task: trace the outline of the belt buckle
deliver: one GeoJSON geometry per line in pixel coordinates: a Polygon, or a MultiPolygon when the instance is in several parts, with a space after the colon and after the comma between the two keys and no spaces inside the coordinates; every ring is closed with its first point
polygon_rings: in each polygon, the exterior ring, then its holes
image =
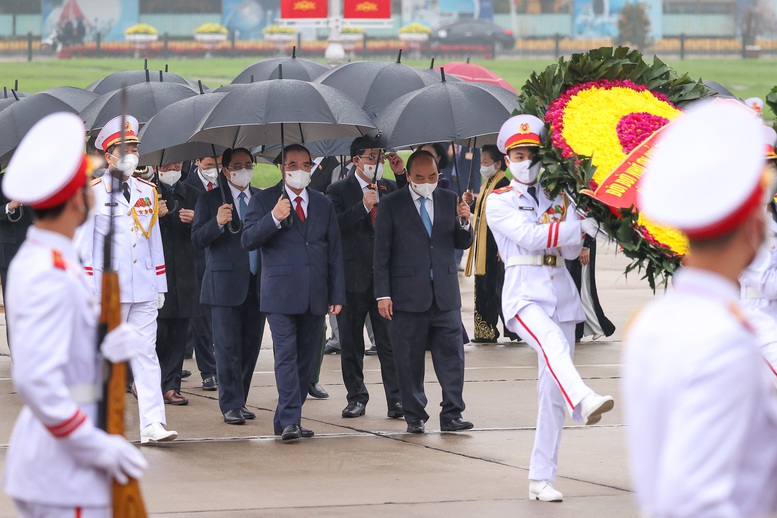
{"type": "Polygon", "coordinates": [[[558,256],[557,255],[547,254],[543,254],[542,257],[542,265],[545,266],[556,267],[557,265],[558,256]]]}

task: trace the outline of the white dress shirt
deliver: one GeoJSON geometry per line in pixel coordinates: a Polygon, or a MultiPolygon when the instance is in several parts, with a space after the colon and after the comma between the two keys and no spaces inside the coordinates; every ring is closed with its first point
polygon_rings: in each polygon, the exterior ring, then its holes
{"type": "MultiPolygon", "coordinates": [[[[291,203],[291,208],[292,212],[296,212],[296,208],[297,204],[295,200],[298,196],[301,197],[301,203],[302,209],[306,219],[307,219],[309,199],[309,194],[307,190],[308,189],[304,189],[298,194],[293,191],[284,183],[284,187],[286,191],[288,197],[291,203]]],[[[277,228],[281,228],[281,222],[275,218],[275,214],[270,213],[277,228]]]]}
{"type": "MultiPolygon", "coordinates": [[[[245,193],[245,202],[247,207],[249,203],[251,198],[251,194],[250,187],[246,187],[244,191],[241,191],[229,182],[226,183],[229,187],[233,200],[234,207],[239,219],[241,218],[239,207],[239,197],[241,193],[245,193]]],[[[224,225],[219,224],[218,226],[223,232],[224,225]]]]}
{"type": "MultiPolygon", "coordinates": [[[[369,190],[374,190],[378,196],[378,202],[380,197],[377,189],[371,189],[371,183],[366,181],[357,173],[354,174],[361,188],[363,193],[365,193],[369,190]]],[[[366,211],[369,212],[369,209],[363,204],[366,211]]]]}
{"type": "MultiPolygon", "coordinates": [[[[434,222],[434,207],[433,198],[434,192],[427,198],[427,202],[425,203],[425,207],[430,219],[433,226],[434,222]]],[[[421,197],[412,187],[409,189],[416,208],[420,216],[421,203],[420,199],[421,197]]]]}

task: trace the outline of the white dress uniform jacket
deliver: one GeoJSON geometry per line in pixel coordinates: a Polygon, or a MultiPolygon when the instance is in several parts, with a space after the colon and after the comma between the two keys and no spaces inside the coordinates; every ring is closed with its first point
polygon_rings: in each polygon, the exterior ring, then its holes
{"type": "Polygon", "coordinates": [[[755,334],[738,305],[739,296],[736,284],[713,273],[688,267],[675,274],[672,290],[666,296],[650,305],[636,317],[626,336],[623,386],[632,475],[641,512],[650,517],[761,517],[774,512],[777,508],[777,416],[775,410],[775,390],[769,380],[771,375],[761,355],[755,334]]]}
{"type": "MultiPolygon", "coordinates": [[[[126,200],[120,189],[113,197],[114,229],[113,267],[122,273],[119,277],[121,303],[156,301],[158,293],[167,293],[166,271],[162,243],[156,213],[158,209],[156,188],[152,183],[131,176],[128,180],[130,191],[130,202],[126,200]]],[[[111,193],[110,176],[106,175],[90,184],[94,194],[96,215],[80,228],[76,236],[77,247],[86,272],[93,280],[96,293],[100,293],[102,282],[104,236],[109,232],[111,216],[111,193]]]]}
{"type": "Polygon", "coordinates": [[[494,191],[486,208],[487,219],[498,247],[501,260],[505,265],[505,277],[503,291],[503,313],[509,322],[524,307],[531,303],[539,305],[548,315],[556,317],[559,322],[582,322],[585,316],[576,287],[562,259],[576,259],[582,250],[583,236],[579,219],[563,194],[551,200],[545,196],[545,191],[537,184],[538,203],[527,193],[525,185],[512,181],[509,187],[494,191]],[[560,255],[557,268],[531,265],[521,265],[511,266],[511,257],[544,254],[560,255]]]}
{"type": "Polygon", "coordinates": [[[67,448],[66,437],[80,426],[93,426],[97,416],[96,403],[88,395],[101,380],[98,366],[96,332],[99,309],[88,280],[69,239],[59,234],[31,227],[24,243],[10,266],[9,276],[14,279],[7,292],[9,319],[14,353],[13,376],[15,388],[25,403],[14,428],[8,452],[4,486],[5,491],[15,499],[49,505],[98,507],[110,505],[110,480],[105,472],[78,464],[67,448]]]}

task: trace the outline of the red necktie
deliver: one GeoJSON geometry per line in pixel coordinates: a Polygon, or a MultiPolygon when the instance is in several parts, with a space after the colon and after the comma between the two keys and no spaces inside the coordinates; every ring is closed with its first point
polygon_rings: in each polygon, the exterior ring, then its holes
{"type": "Polygon", "coordinates": [[[214,186],[215,185],[211,182],[208,182],[207,190],[209,191],[213,190],[214,186]]]}
{"type": "Polygon", "coordinates": [[[297,196],[295,199],[296,207],[295,209],[298,216],[302,222],[304,222],[306,218],[305,219],[305,214],[302,207],[302,202],[303,200],[301,196],[297,196]]]}
{"type": "Polygon", "coordinates": [[[374,228],[374,226],[376,221],[377,213],[377,204],[375,204],[370,210],[370,216],[371,222],[374,228]]]}

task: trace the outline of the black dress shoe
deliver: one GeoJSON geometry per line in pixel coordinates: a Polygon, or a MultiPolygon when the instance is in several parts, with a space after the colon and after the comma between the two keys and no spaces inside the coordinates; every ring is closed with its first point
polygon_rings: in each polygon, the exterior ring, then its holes
{"type": "Polygon", "coordinates": [[[378,354],[377,349],[374,345],[369,348],[370,349],[365,350],[365,356],[373,356],[378,354]]]}
{"type": "Polygon", "coordinates": [[[347,418],[354,418],[359,417],[365,415],[365,404],[358,402],[349,402],[345,409],[342,412],[342,417],[347,418]]]}
{"type": "Polygon", "coordinates": [[[214,391],[218,390],[218,385],[217,380],[215,375],[206,376],[203,380],[202,389],[205,391],[214,391]]]}
{"type": "Polygon", "coordinates": [[[251,411],[250,411],[244,406],[239,409],[239,410],[243,418],[247,420],[251,420],[256,419],[256,414],[251,411]]]}
{"type": "Polygon", "coordinates": [[[245,419],[242,414],[240,409],[235,409],[227,411],[224,415],[224,419],[225,423],[233,425],[241,425],[245,424],[245,419]]]}
{"type": "Polygon", "coordinates": [[[310,438],[314,436],[314,432],[313,431],[300,426],[300,433],[302,438],[310,438]]]}
{"type": "Polygon", "coordinates": [[[340,354],[341,350],[342,349],[338,346],[331,345],[328,341],[325,346],[325,349],[324,354],[340,354]]]}
{"type": "Polygon", "coordinates": [[[424,422],[421,420],[412,420],[407,422],[407,432],[417,434],[423,434],[425,430],[424,422]]]}
{"type": "Polygon", "coordinates": [[[295,424],[285,427],[281,435],[282,441],[289,441],[298,439],[302,437],[302,432],[300,426],[295,424]]]}
{"type": "Polygon", "coordinates": [[[181,379],[185,379],[191,376],[192,372],[188,370],[182,370],[181,373],[181,379]]]}
{"type": "Polygon", "coordinates": [[[449,431],[454,432],[459,431],[468,430],[473,428],[473,423],[468,421],[463,420],[461,417],[458,417],[445,422],[441,424],[441,431],[449,431]]]}
{"type": "Polygon", "coordinates": [[[387,417],[396,419],[403,418],[404,414],[401,402],[397,402],[390,404],[388,408],[387,417]]]}
{"type": "Polygon", "coordinates": [[[319,383],[314,383],[316,384],[311,383],[309,389],[309,395],[314,398],[319,399],[325,399],[329,398],[329,395],[319,383]]]}

